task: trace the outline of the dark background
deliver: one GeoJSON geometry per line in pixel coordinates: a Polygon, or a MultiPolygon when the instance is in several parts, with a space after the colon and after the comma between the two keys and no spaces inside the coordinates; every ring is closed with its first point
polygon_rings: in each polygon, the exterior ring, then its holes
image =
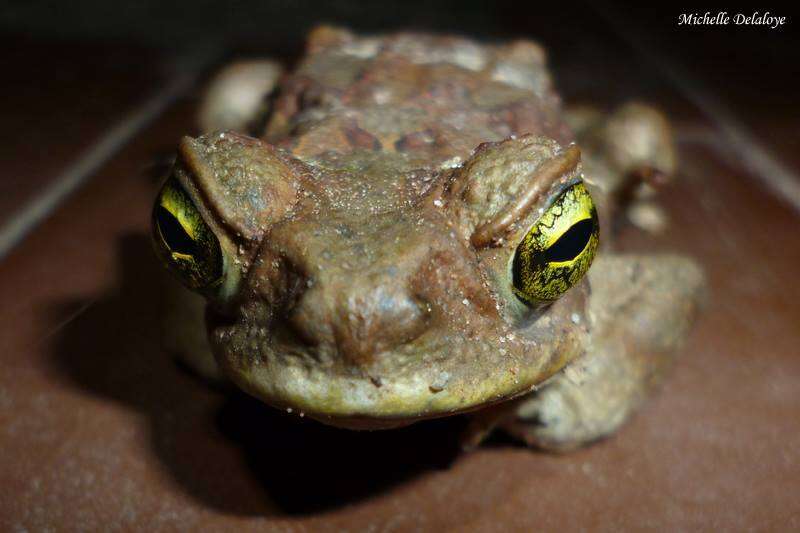
{"type": "MultiPolygon", "coordinates": [[[[5,2],[0,8],[3,80],[0,92],[0,369],[0,530],[347,530],[398,531],[413,530],[729,529],[800,530],[800,337],[800,292],[797,288],[800,215],[797,81],[799,52],[796,14],[783,7],[768,10],[788,19],[784,27],[678,26],[678,14],[707,9],[586,3],[375,1],[5,2]],[[668,383],[616,436],[564,457],[535,453],[497,436],[470,455],[456,449],[460,419],[432,421],[389,432],[354,433],[286,417],[240,393],[208,387],[162,352],[158,340],[158,267],[149,249],[147,220],[156,182],[179,137],[194,130],[194,114],[205,78],[229,58],[266,55],[290,65],[302,52],[305,32],[321,21],[370,32],[411,28],[453,32],[484,39],[535,38],[547,47],[557,85],[567,104],[586,101],[605,109],[638,98],[661,107],[673,121],[681,161],[679,176],[659,197],[671,223],[665,233],[651,236],[628,225],[621,227],[620,246],[635,251],[671,250],[690,255],[704,266],[710,299],[668,383]]],[[[727,8],[748,14],[765,8],[727,8]]]]}

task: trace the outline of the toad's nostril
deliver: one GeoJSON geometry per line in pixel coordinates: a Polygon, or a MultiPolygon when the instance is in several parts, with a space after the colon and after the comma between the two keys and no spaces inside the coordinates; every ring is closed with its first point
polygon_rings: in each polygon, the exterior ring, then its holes
{"type": "Polygon", "coordinates": [[[427,305],[415,299],[402,287],[387,285],[356,287],[350,285],[346,287],[329,286],[326,290],[319,286],[306,293],[290,318],[291,324],[302,340],[311,345],[327,345],[340,355],[343,361],[353,365],[363,366],[372,362],[377,355],[414,339],[428,328],[428,316],[427,305]]]}
{"type": "Polygon", "coordinates": [[[340,302],[339,309],[334,321],[334,334],[341,354],[351,362],[359,364],[368,364],[377,355],[396,346],[406,343],[417,337],[426,329],[428,314],[424,305],[414,300],[408,294],[391,287],[379,287],[366,294],[360,295],[352,295],[340,302]]]}

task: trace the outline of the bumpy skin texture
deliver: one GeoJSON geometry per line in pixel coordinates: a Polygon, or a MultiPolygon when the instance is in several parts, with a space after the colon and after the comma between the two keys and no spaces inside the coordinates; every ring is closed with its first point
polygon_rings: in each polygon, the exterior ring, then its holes
{"type": "MultiPolygon", "coordinates": [[[[582,175],[579,152],[553,89],[540,46],[526,41],[487,47],[460,38],[413,34],[360,39],[343,30],[320,28],[311,35],[305,60],[279,87],[261,140],[230,132],[183,139],[174,173],[222,244],[226,275],[223,285],[208,293],[207,327],[214,353],[225,374],[244,389],[267,402],[338,426],[381,429],[519,399],[485,411],[475,435],[497,424],[535,445],[556,448],[584,442],[614,429],[640,401],[687,330],[700,283],[699,271],[686,260],[609,257],[595,275],[583,280],[551,305],[534,310],[512,294],[508,265],[518,245],[551,197],[582,175]],[[566,428],[553,425],[552,402],[528,392],[564,386],[562,369],[577,360],[586,366],[593,356],[622,362],[596,365],[592,388],[621,389],[620,398],[566,428]],[[643,311],[652,321],[637,320],[643,311]]],[[[611,175],[605,182],[586,180],[601,209],[611,206],[623,180],[611,175]]],[[[645,164],[661,157],[651,148],[643,154],[645,164]]]]}

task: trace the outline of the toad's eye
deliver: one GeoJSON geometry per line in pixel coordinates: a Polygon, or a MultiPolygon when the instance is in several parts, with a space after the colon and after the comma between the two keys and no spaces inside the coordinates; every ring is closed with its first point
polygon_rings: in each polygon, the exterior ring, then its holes
{"type": "Polygon", "coordinates": [[[207,288],[221,281],[223,270],[222,252],[219,241],[203,219],[194,204],[175,178],[171,177],[165,183],[156,200],[152,217],[153,238],[157,254],[170,270],[176,273],[182,282],[189,288],[195,290],[207,288]]]}
{"type": "Polygon", "coordinates": [[[516,250],[511,266],[514,293],[525,303],[531,306],[541,305],[555,300],[579,281],[591,265],[598,245],[599,229],[597,213],[591,197],[582,182],[577,182],[563,191],[532,226],[516,250]]]}

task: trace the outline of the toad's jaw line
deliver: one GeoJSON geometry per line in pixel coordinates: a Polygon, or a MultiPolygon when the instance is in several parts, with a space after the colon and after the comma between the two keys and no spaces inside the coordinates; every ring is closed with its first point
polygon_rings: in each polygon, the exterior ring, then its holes
{"type": "MultiPolygon", "coordinates": [[[[486,360],[489,351],[509,350],[512,346],[507,342],[501,345],[476,341],[459,346],[448,339],[449,348],[429,350],[425,357],[427,363],[401,375],[369,376],[368,372],[332,373],[330,367],[320,365],[319,359],[309,355],[304,361],[298,353],[274,352],[266,342],[256,343],[256,352],[233,348],[253,344],[230,341],[242,335],[241,328],[234,325],[217,329],[215,337],[232,342],[218,344],[222,357],[218,358],[229,377],[247,392],[276,407],[303,414],[332,425],[352,428],[375,429],[405,425],[423,419],[440,417],[470,411],[527,393],[557,372],[582,352],[583,343],[573,335],[567,334],[561,342],[538,344],[540,354],[531,354],[533,344],[528,343],[527,357],[510,353],[497,364],[484,367],[482,376],[471,367],[475,361],[486,360]],[[459,353],[458,360],[453,358],[452,353],[459,353]],[[459,370],[470,366],[469,372],[459,370]]],[[[380,355],[395,362],[409,354],[390,350],[380,355]]],[[[422,349],[416,345],[411,351],[421,353],[422,349]]]]}

